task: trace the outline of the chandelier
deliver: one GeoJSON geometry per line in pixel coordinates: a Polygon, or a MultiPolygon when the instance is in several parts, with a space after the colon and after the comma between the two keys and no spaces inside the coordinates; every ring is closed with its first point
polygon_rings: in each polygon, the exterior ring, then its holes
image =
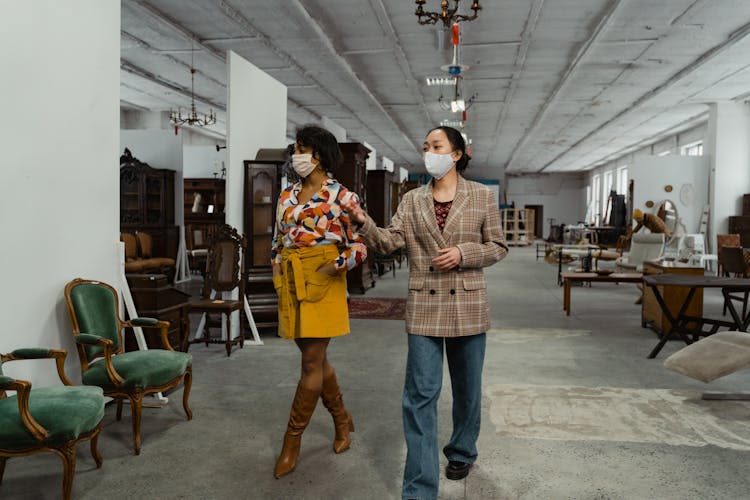
{"type": "Polygon", "coordinates": [[[463,21],[472,21],[478,17],[478,11],[482,9],[478,0],[474,0],[470,8],[474,12],[471,16],[456,14],[459,8],[460,0],[454,0],[454,6],[451,10],[449,7],[449,0],[441,0],[441,12],[424,12],[423,7],[427,0],[415,0],[417,7],[415,14],[418,18],[418,22],[422,25],[431,24],[436,24],[439,19],[446,26],[463,21]]]}
{"type": "Polygon", "coordinates": [[[176,126],[184,126],[184,125],[201,127],[211,125],[216,123],[216,116],[212,108],[208,114],[199,114],[196,110],[194,94],[194,78],[196,71],[194,67],[194,49],[191,41],[191,64],[190,68],[191,78],[191,106],[189,112],[184,116],[180,106],[177,111],[170,110],[170,122],[175,125],[175,134],[177,130],[176,126]]]}

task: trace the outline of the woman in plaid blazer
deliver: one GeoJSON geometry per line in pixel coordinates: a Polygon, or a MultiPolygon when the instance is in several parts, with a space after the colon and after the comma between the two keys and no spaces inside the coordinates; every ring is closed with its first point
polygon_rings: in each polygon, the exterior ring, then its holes
{"type": "Polygon", "coordinates": [[[432,183],[406,193],[389,227],[380,229],[355,201],[343,204],[353,220],[361,225],[359,232],[367,245],[386,255],[404,246],[408,252],[409,280],[406,320],[409,347],[403,396],[403,419],[407,450],[402,493],[403,498],[437,498],[440,469],[437,444],[437,403],[441,389],[444,348],[447,356],[453,396],[453,433],[443,452],[447,458],[446,477],[455,480],[465,478],[477,457],[476,441],[479,433],[481,409],[481,377],[489,318],[489,309],[483,268],[501,260],[508,251],[500,224],[499,212],[491,192],[484,185],[464,179],[461,175],[469,161],[464,139],[457,130],[449,127],[439,127],[429,132],[424,143],[424,159],[427,170],[433,177],[432,183]]]}

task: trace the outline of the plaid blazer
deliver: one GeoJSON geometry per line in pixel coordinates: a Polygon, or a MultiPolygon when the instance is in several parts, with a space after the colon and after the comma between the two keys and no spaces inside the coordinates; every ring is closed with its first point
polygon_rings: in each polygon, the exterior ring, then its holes
{"type": "Polygon", "coordinates": [[[490,190],[478,183],[466,180],[459,175],[456,193],[442,233],[437,224],[434,208],[431,184],[410,191],[405,194],[389,227],[380,229],[369,216],[359,231],[366,244],[386,255],[403,246],[408,251],[409,283],[406,317],[406,329],[408,333],[431,336],[448,337],[468,336],[485,332],[489,329],[489,308],[483,267],[491,265],[504,258],[508,250],[501,227],[499,213],[490,190]],[[432,265],[431,260],[439,255],[438,249],[456,246],[462,254],[460,265],[450,270],[442,271],[432,265]]]}

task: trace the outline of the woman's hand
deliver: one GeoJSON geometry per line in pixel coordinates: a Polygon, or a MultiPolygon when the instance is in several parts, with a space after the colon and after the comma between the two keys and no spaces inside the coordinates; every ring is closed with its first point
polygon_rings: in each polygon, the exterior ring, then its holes
{"type": "Polygon", "coordinates": [[[351,197],[348,201],[343,201],[341,205],[348,213],[352,221],[359,224],[363,224],[366,220],[366,214],[362,209],[359,202],[355,197],[351,197]]]}
{"type": "Polygon", "coordinates": [[[440,249],[438,251],[441,255],[432,259],[432,263],[441,270],[449,270],[459,265],[461,261],[461,251],[456,247],[452,247],[448,248],[440,249]]]}
{"type": "Polygon", "coordinates": [[[281,269],[279,264],[275,262],[272,262],[272,276],[275,277],[280,275],[281,273],[281,269]]]}
{"type": "Polygon", "coordinates": [[[339,273],[338,269],[335,266],[333,262],[328,262],[330,263],[325,264],[316,270],[319,273],[326,274],[330,276],[337,276],[339,273]]]}

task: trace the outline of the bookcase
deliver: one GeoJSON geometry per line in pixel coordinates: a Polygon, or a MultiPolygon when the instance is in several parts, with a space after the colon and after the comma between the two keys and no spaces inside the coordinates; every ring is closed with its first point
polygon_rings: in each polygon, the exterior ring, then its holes
{"type": "Polygon", "coordinates": [[[174,182],[175,170],[155,169],[135,158],[129,150],[126,149],[120,160],[120,231],[133,233],[140,231],[150,234],[153,244],[153,256],[177,258],[178,229],[175,225],[175,186],[174,182]]]}
{"type": "Polygon", "coordinates": [[[502,227],[504,231],[507,244],[513,246],[521,246],[532,245],[534,238],[534,229],[535,225],[534,216],[534,210],[530,209],[521,209],[508,208],[500,210],[502,227]]]}

